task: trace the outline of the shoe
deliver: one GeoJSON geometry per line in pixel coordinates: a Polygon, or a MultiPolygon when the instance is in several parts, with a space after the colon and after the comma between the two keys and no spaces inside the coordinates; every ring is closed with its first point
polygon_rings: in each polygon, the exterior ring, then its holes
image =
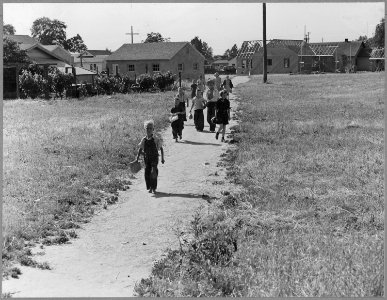
{"type": "Polygon", "coordinates": [[[179,139],[175,138],[175,142],[178,142],[178,140],[179,139]]]}
{"type": "Polygon", "coordinates": [[[223,138],[222,136],[221,142],[225,142],[224,136],[223,138]]]}
{"type": "Polygon", "coordinates": [[[180,135],[179,137],[180,141],[182,139],[182,135],[180,135]]]}
{"type": "Polygon", "coordinates": [[[156,194],[156,190],[154,188],[153,193],[154,194],[156,194]]]}
{"type": "Polygon", "coordinates": [[[217,140],[219,136],[219,132],[217,132],[215,136],[215,137],[217,140]]]}
{"type": "Polygon", "coordinates": [[[152,193],[152,189],[148,189],[150,190],[147,192],[152,193]]]}

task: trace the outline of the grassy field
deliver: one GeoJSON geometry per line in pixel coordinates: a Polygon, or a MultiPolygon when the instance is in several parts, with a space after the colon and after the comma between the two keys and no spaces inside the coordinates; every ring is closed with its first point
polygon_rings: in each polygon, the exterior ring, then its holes
{"type": "Polygon", "coordinates": [[[141,296],[275,296],[347,296],[384,296],[384,147],[384,73],[360,73],[356,74],[286,75],[269,75],[269,84],[262,84],[262,77],[257,77],[235,89],[240,98],[238,114],[241,123],[233,128],[234,138],[238,143],[236,149],[228,151],[222,162],[228,171],[228,180],[243,186],[244,192],[234,193],[230,191],[212,205],[210,212],[198,212],[192,219],[190,228],[181,236],[182,244],[179,250],[169,251],[166,257],[155,264],[151,276],[138,283],[135,290],[141,296]]]}
{"type": "Polygon", "coordinates": [[[136,94],[93,97],[81,100],[55,100],[51,101],[35,100],[19,100],[3,102],[3,222],[2,226],[3,238],[3,262],[6,270],[5,274],[17,276],[17,270],[10,271],[6,268],[14,260],[26,265],[48,268],[47,265],[40,266],[33,262],[30,251],[27,246],[32,242],[40,240],[45,244],[63,243],[76,236],[75,229],[83,222],[87,222],[96,209],[102,209],[117,201],[117,191],[127,188],[130,183],[130,175],[127,164],[135,159],[139,142],[144,135],[143,122],[151,118],[155,120],[156,130],[160,130],[169,125],[168,121],[169,111],[173,104],[173,91],[159,94],[136,94]]]}

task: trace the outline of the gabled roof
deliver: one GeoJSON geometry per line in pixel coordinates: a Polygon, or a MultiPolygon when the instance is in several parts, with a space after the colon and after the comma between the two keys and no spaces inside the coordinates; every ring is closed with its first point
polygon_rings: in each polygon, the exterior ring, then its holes
{"type": "Polygon", "coordinates": [[[317,56],[332,56],[334,55],[336,50],[338,47],[338,45],[329,45],[313,44],[309,44],[309,46],[315,54],[317,56]]]}
{"type": "Polygon", "coordinates": [[[108,50],[87,50],[89,53],[95,56],[100,55],[105,55],[107,56],[111,54],[112,53],[108,50]]]}
{"type": "Polygon", "coordinates": [[[245,41],[243,42],[241,47],[238,52],[237,57],[250,59],[253,55],[255,53],[262,47],[262,42],[258,40],[253,40],[249,41],[245,41]]]}
{"type": "Polygon", "coordinates": [[[56,54],[59,57],[65,62],[71,64],[73,63],[73,59],[70,52],[58,45],[41,45],[52,53],[56,54]]]}
{"type": "Polygon", "coordinates": [[[384,49],[385,48],[376,48],[372,49],[372,51],[370,55],[370,59],[372,60],[383,59],[385,58],[384,49]]]}
{"type": "Polygon", "coordinates": [[[31,47],[26,45],[33,45],[39,42],[35,39],[27,35],[6,35],[4,36],[18,43],[21,49],[24,50],[22,47],[26,48],[31,47]]]}
{"type": "MultiPolygon", "coordinates": [[[[188,42],[159,42],[157,43],[144,43],[128,44],[124,44],[117,50],[107,57],[106,60],[112,61],[117,60],[155,60],[153,59],[162,60],[170,60],[184,47],[191,44],[188,42]]],[[[191,47],[194,49],[201,55],[193,46],[191,47]]]]}
{"type": "MultiPolygon", "coordinates": [[[[28,51],[27,52],[35,48],[40,50],[53,57],[53,59],[49,60],[46,59],[45,62],[55,64],[57,63],[56,59],[62,62],[71,63],[71,57],[70,53],[58,45],[43,45],[33,38],[27,35],[7,35],[5,36],[13,40],[19,44],[20,49],[28,51]]],[[[44,59],[36,58],[30,58],[37,63],[43,63],[44,59]]]]}
{"type": "Polygon", "coordinates": [[[339,51],[343,54],[347,56],[353,56],[351,57],[357,56],[358,53],[362,47],[365,47],[365,44],[361,41],[352,41],[348,42],[330,42],[314,43],[310,43],[310,45],[331,46],[338,46],[339,51]]]}

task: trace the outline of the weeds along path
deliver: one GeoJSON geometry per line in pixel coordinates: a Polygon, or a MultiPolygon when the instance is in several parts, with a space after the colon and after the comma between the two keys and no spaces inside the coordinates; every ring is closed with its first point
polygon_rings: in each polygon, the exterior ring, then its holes
{"type": "MultiPolygon", "coordinates": [[[[11,293],[12,297],[125,297],[134,295],[133,289],[136,282],[149,276],[154,262],[161,258],[166,248],[178,248],[178,240],[174,231],[188,222],[194,211],[208,202],[202,199],[202,195],[219,196],[224,186],[211,184],[215,181],[221,181],[224,174],[217,166],[221,155],[227,148],[227,144],[215,139],[215,134],[208,131],[208,124],[206,123],[205,132],[196,132],[192,119],[185,123],[182,142],[176,143],[172,139],[171,129],[167,128],[162,134],[164,140],[165,164],[159,164],[158,195],[148,194],[143,177],[143,170],[138,173],[129,190],[120,193],[119,200],[116,205],[109,206],[94,216],[91,221],[78,231],[79,238],[72,240],[72,244],[50,246],[33,250],[36,261],[47,261],[53,270],[43,270],[27,267],[20,267],[22,274],[19,279],[3,280],[3,293],[11,293]],[[220,176],[213,176],[217,172],[220,176]]],[[[233,77],[234,85],[248,81],[248,77],[233,77]]],[[[234,111],[236,103],[231,101],[234,111]]],[[[236,121],[232,120],[231,127],[236,121]]],[[[232,94],[231,100],[235,98],[232,94]]]]}

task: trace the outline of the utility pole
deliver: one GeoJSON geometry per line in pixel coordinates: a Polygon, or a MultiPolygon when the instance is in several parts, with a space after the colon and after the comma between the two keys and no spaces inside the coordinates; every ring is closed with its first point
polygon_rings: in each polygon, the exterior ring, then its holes
{"type": "Polygon", "coordinates": [[[263,3],[263,83],[266,83],[267,81],[267,57],[266,38],[266,3],[263,3]]]}
{"type": "Polygon", "coordinates": [[[134,33],[133,30],[133,26],[131,26],[131,32],[130,33],[126,33],[127,35],[131,35],[131,42],[133,45],[133,35],[139,35],[139,33],[134,33]]]}

